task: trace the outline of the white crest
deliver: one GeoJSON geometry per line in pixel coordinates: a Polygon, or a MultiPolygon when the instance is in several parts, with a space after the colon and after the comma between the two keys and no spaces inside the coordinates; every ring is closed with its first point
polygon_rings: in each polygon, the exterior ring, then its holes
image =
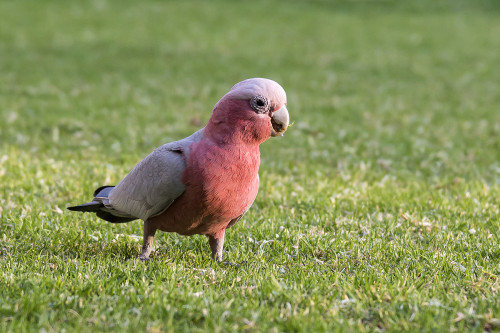
{"type": "Polygon", "coordinates": [[[263,96],[267,98],[273,105],[280,107],[286,103],[286,94],[283,88],[276,82],[272,80],[263,78],[252,78],[240,82],[234,85],[232,88],[221,100],[226,98],[237,99],[250,99],[256,96],[263,96]]]}

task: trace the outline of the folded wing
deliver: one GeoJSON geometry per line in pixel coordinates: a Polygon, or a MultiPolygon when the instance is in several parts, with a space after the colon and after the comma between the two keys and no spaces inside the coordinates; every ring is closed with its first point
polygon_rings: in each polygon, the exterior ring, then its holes
{"type": "Polygon", "coordinates": [[[163,145],[155,150],[138,164],[134,168],[126,177],[122,179],[110,193],[107,200],[103,202],[106,208],[124,213],[145,220],[151,217],[159,214],[166,210],[173,202],[177,198],[184,192],[185,187],[182,181],[182,175],[186,167],[186,163],[189,157],[189,148],[191,144],[200,140],[203,136],[203,130],[201,130],[182,140],[163,145]]]}

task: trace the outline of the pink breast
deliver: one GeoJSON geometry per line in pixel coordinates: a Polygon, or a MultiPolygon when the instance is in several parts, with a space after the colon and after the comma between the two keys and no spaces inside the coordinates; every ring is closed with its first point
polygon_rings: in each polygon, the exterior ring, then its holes
{"type": "Polygon", "coordinates": [[[260,162],[260,156],[258,147],[237,146],[230,146],[218,147],[207,140],[196,143],[191,146],[191,152],[183,178],[183,182],[186,186],[186,191],[162,214],[149,220],[159,229],[187,235],[198,234],[213,234],[225,228],[230,221],[244,213],[254,201],[258,191],[258,170],[260,162]]]}

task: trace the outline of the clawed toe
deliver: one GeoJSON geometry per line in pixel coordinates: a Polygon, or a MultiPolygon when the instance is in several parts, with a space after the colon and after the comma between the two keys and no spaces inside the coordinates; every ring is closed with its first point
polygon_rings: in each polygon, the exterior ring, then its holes
{"type": "Polygon", "coordinates": [[[137,258],[141,260],[143,262],[147,262],[151,261],[151,258],[141,255],[140,254],[137,258]]]}

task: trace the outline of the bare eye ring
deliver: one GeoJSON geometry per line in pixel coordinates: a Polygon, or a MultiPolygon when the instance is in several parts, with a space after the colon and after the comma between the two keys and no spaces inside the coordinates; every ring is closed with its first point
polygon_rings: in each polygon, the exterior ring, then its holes
{"type": "Polygon", "coordinates": [[[250,105],[255,112],[260,114],[261,113],[267,113],[269,110],[269,101],[264,97],[259,95],[254,97],[250,99],[250,105]]]}

